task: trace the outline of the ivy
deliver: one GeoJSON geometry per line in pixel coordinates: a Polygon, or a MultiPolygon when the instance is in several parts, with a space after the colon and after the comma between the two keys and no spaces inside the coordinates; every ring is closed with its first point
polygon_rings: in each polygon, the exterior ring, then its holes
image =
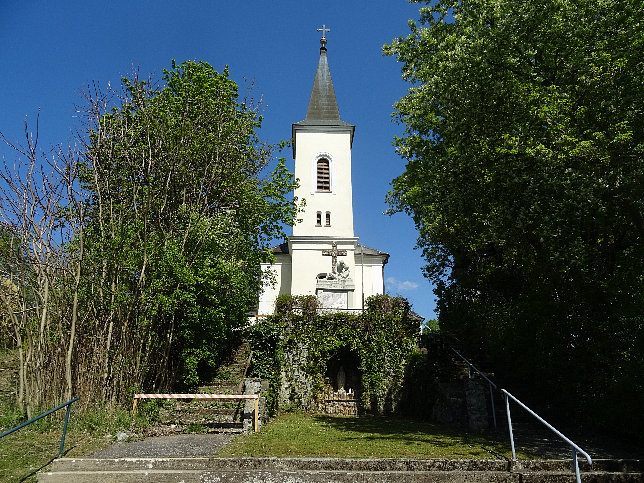
{"type": "Polygon", "coordinates": [[[330,313],[320,312],[317,300],[314,296],[284,296],[278,297],[275,314],[251,328],[250,337],[253,354],[252,376],[270,379],[269,409],[274,413],[280,404],[285,406],[290,405],[304,409],[313,409],[326,384],[324,376],[329,360],[339,354],[341,350],[347,350],[356,355],[359,361],[358,370],[361,376],[360,409],[377,413],[393,411],[399,399],[407,361],[415,350],[419,334],[419,321],[413,317],[408,301],[404,298],[381,295],[367,298],[365,311],[359,315],[342,312],[330,313]]]}

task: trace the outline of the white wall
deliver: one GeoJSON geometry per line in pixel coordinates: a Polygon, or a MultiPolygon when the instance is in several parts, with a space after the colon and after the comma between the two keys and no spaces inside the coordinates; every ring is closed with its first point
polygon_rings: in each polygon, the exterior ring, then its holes
{"type": "Polygon", "coordinates": [[[258,312],[259,315],[268,315],[274,313],[275,301],[279,295],[290,293],[291,287],[291,274],[292,272],[290,255],[285,254],[276,256],[277,260],[274,264],[261,264],[263,273],[272,273],[275,283],[271,284],[269,280],[265,279],[262,292],[259,297],[258,312]]]}
{"type": "Polygon", "coordinates": [[[355,260],[354,253],[358,238],[338,238],[328,239],[316,237],[298,237],[294,236],[289,239],[289,251],[292,256],[292,265],[295,269],[293,270],[291,291],[293,295],[316,295],[316,276],[320,273],[330,273],[332,269],[332,256],[322,256],[322,250],[331,248],[332,241],[336,241],[338,250],[347,250],[347,256],[338,256],[338,262],[342,260],[348,265],[352,279],[355,280],[355,260]]]}
{"type": "Polygon", "coordinates": [[[295,175],[299,180],[301,186],[295,190],[295,196],[306,199],[305,211],[301,215],[303,222],[293,227],[293,236],[326,236],[353,237],[353,219],[351,165],[351,130],[343,129],[336,132],[323,132],[312,127],[296,128],[295,175]],[[317,161],[320,157],[330,161],[331,193],[317,192],[317,161]],[[327,211],[331,212],[331,227],[325,227],[325,215],[327,211]],[[322,226],[316,226],[316,214],[319,210],[322,214],[322,226]]]}

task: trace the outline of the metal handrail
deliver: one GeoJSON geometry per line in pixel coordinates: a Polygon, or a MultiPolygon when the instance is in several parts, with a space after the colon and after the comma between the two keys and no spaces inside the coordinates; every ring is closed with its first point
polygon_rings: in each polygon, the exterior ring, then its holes
{"type": "Polygon", "coordinates": [[[8,435],[52,413],[67,406],[60,446],[58,458],[62,456],[70,412],[71,404],[79,400],[81,398],[77,397],[52,409],[15,427],[4,432],[0,434],[0,438],[8,435]]]}
{"type": "Polygon", "coordinates": [[[512,455],[513,460],[516,461],[516,455],[513,435],[511,418],[510,413],[509,398],[511,398],[538,420],[562,439],[571,446],[573,463],[577,482],[581,483],[580,471],[578,462],[577,453],[582,454],[590,465],[592,465],[592,460],[589,455],[571,440],[564,435],[510,393],[504,389],[500,391],[504,394],[506,405],[506,409],[511,443],[512,455]]]}
{"type": "Polygon", "coordinates": [[[458,352],[456,349],[452,348],[452,351],[456,354],[467,363],[469,367],[473,369],[482,377],[495,389],[497,389],[497,385],[493,382],[486,376],[472,363],[458,352]]]}
{"type": "Polygon", "coordinates": [[[494,383],[475,366],[467,359],[452,347],[452,351],[464,361],[468,364],[468,372],[471,379],[471,370],[473,369],[482,377],[488,382],[489,386],[491,405],[491,412],[492,412],[494,428],[497,429],[497,423],[495,407],[493,389],[496,390],[498,389],[496,384],[494,383]]]}
{"type": "MultiPolygon", "coordinates": [[[[505,389],[501,389],[505,400],[512,454],[513,461],[517,460],[516,455],[510,410],[509,401],[510,397],[517,403],[558,436],[571,446],[573,463],[577,482],[581,483],[580,473],[577,454],[583,455],[591,466],[593,461],[589,455],[571,440],[564,435],[528,407],[505,389]]],[[[451,348],[454,353],[467,363],[470,376],[472,369],[487,381],[489,385],[492,410],[495,429],[497,426],[494,404],[493,389],[497,390],[497,385],[494,383],[473,364],[455,349],[451,348]]]]}

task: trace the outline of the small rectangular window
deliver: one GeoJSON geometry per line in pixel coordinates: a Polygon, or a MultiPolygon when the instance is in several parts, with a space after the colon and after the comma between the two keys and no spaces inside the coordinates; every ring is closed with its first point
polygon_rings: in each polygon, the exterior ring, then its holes
{"type": "Polygon", "coordinates": [[[317,214],[316,226],[321,226],[322,215],[320,211],[318,211],[317,214]]]}
{"type": "Polygon", "coordinates": [[[325,226],[329,227],[330,225],[331,227],[331,216],[330,212],[327,211],[326,214],[326,222],[325,226]]]}

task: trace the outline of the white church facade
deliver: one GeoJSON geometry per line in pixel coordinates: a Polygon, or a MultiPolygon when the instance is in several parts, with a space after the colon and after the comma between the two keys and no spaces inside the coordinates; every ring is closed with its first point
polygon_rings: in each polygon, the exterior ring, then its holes
{"type": "Polygon", "coordinates": [[[364,300],[371,296],[384,293],[384,267],[389,258],[389,254],[360,245],[353,228],[352,176],[351,155],[355,126],[341,120],[327,59],[325,31],[323,26],[319,61],[305,120],[292,124],[293,152],[295,163],[295,175],[299,180],[299,186],[295,191],[295,197],[306,200],[305,211],[300,215],[303,221],[293,226],[293,235],[284,243],[272,249],[276,259],[275,263],[262,265],[264,272],[272,272],[272,282],[266,281],[259,300],[258,315],[272,314],[278,296],[284,294],[317,296],[322,307],[335,310],[358,310],[364,308],[364,300]]]}

